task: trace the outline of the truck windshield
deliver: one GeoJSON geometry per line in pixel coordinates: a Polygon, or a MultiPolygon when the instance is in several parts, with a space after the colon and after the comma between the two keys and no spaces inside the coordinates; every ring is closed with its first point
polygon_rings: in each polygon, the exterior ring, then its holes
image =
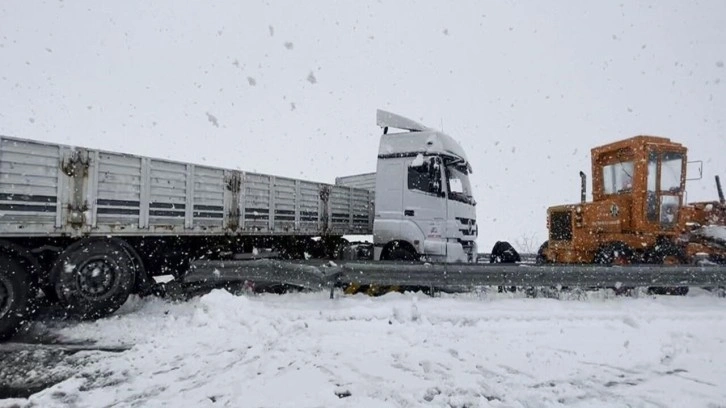
{"type": "Polygon", "coordinates": [[[473,205],[474,203],[471,187],[466,166],[459,163],[455,164],[446,165],[447,182],[449,190],[449,198],[453,200],[459,201],[473,205]]]}

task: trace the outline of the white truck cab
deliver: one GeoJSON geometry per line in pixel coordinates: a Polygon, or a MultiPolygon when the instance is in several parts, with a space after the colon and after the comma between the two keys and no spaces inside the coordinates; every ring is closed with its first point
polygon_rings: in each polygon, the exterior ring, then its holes
{"type": "Polygon", "coordinates": [[[373,230],[374,260],[423,260],[435,262],[475,262],[477,253],[476,240],[478,234],[475,207],[469,176],[472,171],[464,150],[454,139],[440,131],[426,127],[414,121],[389,112],[377,110],[377,125],[383,128],[378,155],[375,192],[375,217],[373,230]],[[398,129],[402,132],[390,133],[389,129],[398,129]]]}

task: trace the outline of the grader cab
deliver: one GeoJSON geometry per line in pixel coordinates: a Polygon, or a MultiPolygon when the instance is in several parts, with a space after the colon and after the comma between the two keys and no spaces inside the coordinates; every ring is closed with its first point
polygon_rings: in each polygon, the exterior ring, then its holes
{"type": "Polygon", "coordinates": [[[719,238],[726,225],[726,210],[718,179],[717,183],[722,200],[688,205],[684,202],[687,164],[687,148],[663,137],[637,136],[592,149],[592,202],[585,202],[585,180],[582,172],[583,181],[581,202],[577,204],[554,206],[547,210],[549,238],[542,246],[538,254],[538,262],[619,264],[642,263],[691,263],[699,257],[718,262],[726,260],[726,243],[719,238]]]}

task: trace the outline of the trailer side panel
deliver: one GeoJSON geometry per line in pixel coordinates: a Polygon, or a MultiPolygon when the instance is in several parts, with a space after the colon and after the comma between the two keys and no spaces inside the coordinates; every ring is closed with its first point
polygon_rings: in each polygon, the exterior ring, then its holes
{"type": "Polygon", "coordinates": [[[131,236],[206,235],[289,235],[312,236],[326,234],[351,234],[372,233],[372,193],[364,189],[334,186],[308,181],[131,155],[0,136],[0,237],[48,236],[121,235],[131,236]]]}

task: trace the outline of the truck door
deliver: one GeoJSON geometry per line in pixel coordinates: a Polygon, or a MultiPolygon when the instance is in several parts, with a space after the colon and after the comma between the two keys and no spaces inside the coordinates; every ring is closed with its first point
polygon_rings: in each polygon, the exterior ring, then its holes
{"type": "Polygon", "coordinates": [[[443,184],[443,167],[441,158],[437,156],[424,157],[420,155],[407,166],[407,184],[404,193],[404,222],[414,224],[420,235],[420,247],[416,249],[422,253],[433,255],[446,255],[446,221],[447,204],[443,184]]]}

